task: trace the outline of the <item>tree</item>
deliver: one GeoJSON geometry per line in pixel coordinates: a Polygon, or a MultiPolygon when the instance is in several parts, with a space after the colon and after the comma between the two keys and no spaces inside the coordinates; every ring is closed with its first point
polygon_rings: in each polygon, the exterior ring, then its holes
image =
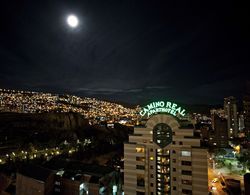
{"type": "Polygon", "coordinates": [[[232,169],[232,163],[230,162],[229,161],[228,168],[230,171],[231,173],[232,169]]]}
{"type": "Polygon", "coordinates": [[[245,172],[247,167],[248,169],[250,166],[250,152],[246,151],[248,152],[243,152],[239,155],[236,156],[237,160],[241,163],[239,164],[242,164],[243,168],[244,173],[245,172]]]}

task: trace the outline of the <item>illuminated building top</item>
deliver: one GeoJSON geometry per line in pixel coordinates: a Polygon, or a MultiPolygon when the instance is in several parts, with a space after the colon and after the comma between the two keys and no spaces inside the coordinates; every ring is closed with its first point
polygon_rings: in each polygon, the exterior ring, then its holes
{"type": "Polygon", "coordinates": [[[148,117],[154,114],[161,113],[165,113],[170,114],[176,117],[185,116],[185,112],[186,110],[182,108],[182,107],[175,103],[168,101],[155,101],[157,102],[152,102],[147,105],[141,109],[140,114],[142,117],[146,115],[148,117]]]}

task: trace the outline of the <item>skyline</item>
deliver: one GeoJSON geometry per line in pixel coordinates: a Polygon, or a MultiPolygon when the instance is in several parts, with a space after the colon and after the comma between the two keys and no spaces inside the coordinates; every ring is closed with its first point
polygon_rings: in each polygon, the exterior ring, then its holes
{"type": "Polygon", "coordinates": [[[96,1],[74,2],[57,1],[27,2],[13,1],[1,5],[0,22],[1,29],[0,34],[0,63],[2,64],[0,72],[0,88],[48,92],[53,93],[67,93],[76,95],[136,104],[164,98],[187,104],[221,104],[224,97],[232,95],[238,97],[243,96],[249,61],[248,53],[249,47],[249,25],[247,7],[240,3],[238,8],[232,2],[203,5],[199,4],[191,5],[183,2],[180,7],[167,2],[133,1],[109,1],[105,3],[96,1]],[[79,27],[70,30],[66,23],[66,17],[70,14],[75,14],[79,19],[79,27]]]}

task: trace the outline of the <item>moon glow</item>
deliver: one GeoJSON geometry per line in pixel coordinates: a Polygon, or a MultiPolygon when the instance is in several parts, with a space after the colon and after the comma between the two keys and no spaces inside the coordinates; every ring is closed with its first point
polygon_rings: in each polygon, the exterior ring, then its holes
{"type": "Polygon", "coordinates": [[[79,22],[78,18],[74,15],[69,15],[67,18],[67,22],[70,27],[72,28],[76,28],[78,26],[79,22]]]}

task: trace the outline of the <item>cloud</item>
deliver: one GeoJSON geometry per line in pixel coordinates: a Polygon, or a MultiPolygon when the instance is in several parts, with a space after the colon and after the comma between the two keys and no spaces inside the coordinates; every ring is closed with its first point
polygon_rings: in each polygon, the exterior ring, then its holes
{"type": "Polygon", "coordinates": [[[142,89],[130,89],[126,92],[133,93],[140,92],[144,90],[142,89]]]}
{"type": "Polygon", "coordinates": [[[84,92],[88,94],[103,94],[103,95],[119,93],[135,93],[140,92],[144,89],[136,89],[138,88],[132,89],[124,89],[108,88],[94,88],[96,89],[92,88],[79,88],[75,91],[78,92],[84,92]]]}
{"type": "Polygon", "coordinates": [[[147,86],[146,89],[168,89],[172,87],[164,86],[147,86]]]}
{"type": "Polygon", "coordinates": [[[107,94],[124,93],[140,93],[146,90],[155,90],[153,89],[160,90],[169,89],[172,87],[162,86],[148,86],[144,88],[135,88],[127,89],[109,88],[88,88],[84,87],[76,89],[75,92],[84,92],[88,94],[103,94],[107,95],[107,94]]]}

